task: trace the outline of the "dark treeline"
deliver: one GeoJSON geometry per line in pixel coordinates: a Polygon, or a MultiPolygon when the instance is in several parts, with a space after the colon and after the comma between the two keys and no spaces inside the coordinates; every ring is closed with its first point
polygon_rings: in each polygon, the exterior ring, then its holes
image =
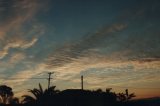
{"type": "MultiPolygon", "coordinates": [[[[106,89],[106,91],[102,91],[101,89],[93,90],[94,91],[89,90],[75,89],[69,89],[61,91],[56,89],[56,86],[52,86],[47,89],[43,90],[42,86],[39,83],[39,88],[29,89],[29,92],[33,95],[22,95],[22,97],[20,98],[14,97],[14,94],[11,87],[5,85],[1,85],[0,88],[0,104],[1,106],[10,105],[14,106],[18,105],[29,106],[41,106],[39,105],[48,106],[139,106],[136,104],[140,103],[141,104],[145,104],[145,101],[141,101],[139,102],[135,101],[131,101],[132,98],[136,96],[135,95],[134,93],[129,93],[127,88],[124,93],[116,93],[111,91],[111,88],[106,89]],[[20,100],[21,98],[21,102],[20,100]]],[[[160,106],[155,104],[152,106],[160,106]]],[[[151,106],[153,105],[149,105],[147,106],[151,106]]],[[[140,105],[143,106],[145,105],[140,105]]]]}

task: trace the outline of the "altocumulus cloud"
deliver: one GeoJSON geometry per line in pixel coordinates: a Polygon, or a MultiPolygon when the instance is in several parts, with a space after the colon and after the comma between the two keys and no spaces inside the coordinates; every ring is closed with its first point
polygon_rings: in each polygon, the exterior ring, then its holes
{"type": "Polygon", "coordinates": [[[97,50],[96,52],[100,52],[104,49],[105,52],[101,54],[106,54],[107,57],[111,57],[115,59],[113,55],[116,55],[117,60],[123,59],[127,60],[140,61],[146,62],[153,61],[158,61],[160,57],[159,54],[160,50],[160,46],[158,46],[160,41],[159,30],[157,30],[157,23],[153,22],[154,23],[150,24],[154,19],[156,20],[160,15],[155,14],[159,11],[159,2],[160,1],[156,0],[152,2],[148,0],[146,2],[142,1],[140,1],[140,3],[133,7],[131,7],[126,10],[122,11],[117,20],[115,20],[109,25],[107,25],[103,27],[99,30],[92,33],[88,35],[83,37],[82,39],[78,40],[68,43],[64,43],[64,45],[54,50],[48,58],[48,63],[47,63],[49,67],[57,67],[62,66],[78,59],[82,57],[89,56],[87,55],[91,52],[95,52],[90,50],[97,50]],[[138,26],[140,26],[142,30],[140,31],[138,26]],[[154,31],[149,31],[152,30],[154,31]]]}
{"type": "Polygon", "coordinates": [[[93,34],[87,36],[80,40],[75,42],[76,43],[65,44],[61,47],[56,49],[50,56],[48,59],[48,63],[47,63],[49,67],[52,66],[56,67],[57,66],[62,66],[67,63],[69,63],[81,57],[86,56],[91,49],[94,50],[96,48],[98,48],[104,45],[107,45],[104,43],[106,40],[107,39],[112,39],[118,31],[119,32],[120,32],[124,30],[127,26],[127,24],[121,23],[116,23],[118,24],[113,24],[109,26],[105,27],[93,34]]]}

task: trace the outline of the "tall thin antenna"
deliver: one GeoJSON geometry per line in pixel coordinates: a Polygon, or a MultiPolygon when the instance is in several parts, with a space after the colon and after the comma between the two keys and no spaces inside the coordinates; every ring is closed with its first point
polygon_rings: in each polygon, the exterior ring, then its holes
{"type": "Polygon", "coordinates": [[[48,90],[50,87],[50,80],[52,79],[51,76],[51,75],[55,73],[53,72],[49,72],[48,75],[49,75],[48,80],[48,90]]]}
{"type": "Polygon", "coordinates": [[[81,77],[81,88],[83,91],[83,74],[81,77]]]}

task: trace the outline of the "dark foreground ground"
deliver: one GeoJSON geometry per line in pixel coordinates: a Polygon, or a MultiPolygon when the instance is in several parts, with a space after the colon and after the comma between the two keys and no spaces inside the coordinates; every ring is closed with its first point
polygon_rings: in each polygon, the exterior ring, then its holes
{"type": "Polygon", "coordinates": [[[125,105],[130,106],[160,106],[160,98],[152,98],[148,99],[144,99],[131,101],[125,105]]]}
{"type": "MultiPolygon", "coordinates": [[[[23,102],[26,104],[9,104],[9,106],[160,106],[160,98],[155,98],[145,99],[135,100],[125,101],[121,102],[117,100],[117,95],[115,93],[109,92],[101,92],[93,91],[95,92],[84,90],[65,90],[61,92],[56,94],[52,95],[49,93],[46,94],[48,95],[43,95],[40,97],[35,101],[30,101],[30,99],[26,99],[26,102],[23,102]]],[[[0,106],[7,106],[5,105],[4,105],[0,104],[0,106]]]]}
{"type": "Polygon", "coordinates": [[[46,104],[48,103],[44,104],[14,104],[4,105],[0,105],[1,106],[160,106],[160,100],[154,101],[156,100],[152,101],[145,101],[141,100],[143,101],[137,101],[133,102],[123,103],[109,104],[104,104],[106,105],[102,104],[91,104],[81,103],[80,105],[78,104],[71,104],[67,105],[66,103],[66,105],[52,104],[46,104]]]}
{"type": "MultiPolygon", "coordinates": [[[[118,102],[113,104],[114,103],[110,104],[109,103],[107,104],[103,103],[91,104],[90,103],[88,104],[84,102],[85,103],[81,102],[80,104],[74,103],[76,102],[68,104],[62,104],[64,103],[60,104],[51,104],[45,103],[47,104],[43,103],[45,104],[12,104],[6,106],[159,106],[160,106],[160,97],[159,99],[155,99],[141,100],[136,100],[128,102],[122,103],[118,102]]],[[[0,105],[1,106],[5,106],[7,105],[0,105]]]]}

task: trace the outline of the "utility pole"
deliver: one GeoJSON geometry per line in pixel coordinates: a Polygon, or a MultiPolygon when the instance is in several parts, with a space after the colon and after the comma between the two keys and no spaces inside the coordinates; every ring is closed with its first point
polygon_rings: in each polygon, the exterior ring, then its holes
{"type": "Polygon", "coordinates": [[[81,77],[81,88],[83,91],[83,74],[81,77]]]}
{"type": "Polygon", "coordinates": [[[48,90],[50,86],[50,80],[52,79],[51,76],[51,75],[55,73],[53,72],[49,72],[48,75],[49,75],[48,80],[48,90]]]}

